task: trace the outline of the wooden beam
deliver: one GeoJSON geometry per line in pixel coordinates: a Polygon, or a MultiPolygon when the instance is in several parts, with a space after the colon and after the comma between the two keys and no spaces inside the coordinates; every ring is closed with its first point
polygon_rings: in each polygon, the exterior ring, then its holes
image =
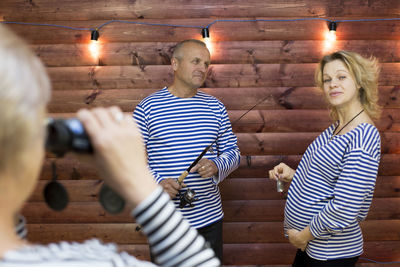
{"type": "MultiPolygon", "coordinates": [[[[138,66],[157,65],[170,65],[170,61],[173,49],[177,42],[124,42],[112,43],[100,43],[100,59],[94,59],[89,52],[88,44],[76,43],[78,44],[43,44],[31,45],[32,48],[40,58],[48,67],[87,66],[99,65],[108,66],[121,66],[134,65],[138,66]]],[[[324,48],[325,42],[317,40],[279,41],[272,40],[270,41],[260,41],[256,42],[250,41],[217,42],[213,44],[211,58],[212,64],[273,64],[318,63],[326,52],[324,48]]],[[[368,41],[360,40],[350,40],[344,41],[338,40],[335,44],[335,49],[340,50],[345,50],[357,52],[365,56],[373,55],[378,58],[379,62],[384,63],[400,61],[400,45],[397,40],[372,40],[368,41]],[[393,51],[388,54],[387,51],[393,51]]]]}
{"type": "MultiPolygon", "coordinates": [[[[160,65],[152,65],[141,68],[136,66],[119,66],[73,67],[58,67],[48,68],[48,72],[51,78],[54,90],[81,90],[128,89],[132,88],[151,89],[159,89],[169,85],[173,79],[173,74],[170,66],[160,65]]],[[[267,64],[245,65],[212,65],[209,69],[209,74],[203,87],[218,88],[261,87],[289,87],[293,88],[310,87],[314,86],[314,75],[316,64],[307,63],[303,64],[267,64]]],[[[400,71],[400,63],[383,63],[379,81],[381,86],[397,86],[400,81],[398,74],[400,71]]]]}
{"type": "MultiPolygon", "coordinates": [[[[249,109],[254,107],[254,112],[249,114],[244,118],[248,118],[258,110],[268,110],[268,112],[260,113],[260,117],[267,117],[272,112],[279,112],[283,110],[295,110],[308,109],[321,111],[322,110],[327,110],[327,104],[321,90],[315,87],[257,87],[245,88],[201,88],[199,90],[214,96],[224,103],[228,111],[233,110],[241,110],[231,114],[231,121],[234,121],[249,109]]],[[[157,88],[147,89],[134,88],[130,89],[110,89],[72,90],[66,89],[53,91],[52,98],[48,106],[49,112],[54,113],[54,115],[59,116],[63,113],[71,113],[83,108],[115,105],[120,107],[123,111],[132,113],[138,103],[147,96],[161,89],[161,87],[157,88]]],[[[388,109],[396,109],[400,107],[400,86],[381,86],[379,89],[380,99],[379,104],[388,109]]],[[[388,126],[397,123],[397,112],[391,112],[389,117],[388,126]]],[[[277,116],[273,119],[279,121],[281,116],[277,116]]],[[[329,121],[329,117],[323,113],[325,118],[329,121]]]]}
{"type": "Polygon", "coordinates": [[[284,17],[303,16],[316,17],[339,16],[366,17],[396,17],[399,13],[398,1],[394,0],[385,0],[368,2],[358,1],[339,2],[326,0],[284,0],[271,0],[267,3],[255,0],[234,0],[216,1],[210,0],[183,2],[178,0],[159,1],[155,0],[140,1],[118,0],[108,0],[106,4],[95,2],[84,2],[76,0],[66,2],[61,5],[56,5],[50,0],[37,0],[30,2],[19,0],[1,0],[0,8],[4,20],[32,21],[45,20],[87,20],[110,19],[144,19],[155,18],[159,19],[178,18],[196,18],[213,17],[220,18],[233,17],[240,18],[249,16],[284,17]]]}
{"type": "MultiPolygon", "coordinates": [[[[213,24],[210,28],[210,35],[213,41],[217,42],[224,41],[253,41],[276,40],[325,40],[325,35],[328,30],[328,23],[321,20],[300,20],[304,18],[299,16],[300,21],[283,21],[287,17],[274,17],[272,22],[270,17],[245,17],[241,20],[249,20],[249,22],[232,22],[235,18],[226,18],[227,21],[223,21],[213,24]]],[[[106,43],[117,42],[176,42],[181,40],[194,38],[201,39],[201,28],[205,27],[215,20],[211,18],[183,19],[148,19],[130,20],[140,23],[148,23],[170,25],[182,25],[186,27],[162,26],[151,26],[147,25],[115,22],[101,28],[100,33],[101,41],[106,43]]],[[[10,24],[11,28],[21,36],[33,44],[45,44],[88,43],[90,39],[90,30],[72,30],[54,27],[34,26],[10,24]]],[[[393,21],[373,21],[371,22],[344,22],[339,24],[337,31],[337,40],[395,40],[399,37],[396,33],[400,31],[400,23],[393,21]]],[[[45,24],[55,24],[69,27],[86,28],[96,28],[110,20],[93,20],[89,21],[69,20],[63,18],[57,21],[39,20],[45,24]]],[[[334,17],[335,20],[354,19],[349,15],[348,17],[334,17]]],[[[297,18],[292,16],[289,20],[297,18]]]]}
{"type": "MultiPolygon", "coordinates": [[[[25,205],[23,212],[29,222],[34,223],[131,223],[135,220],[129,216],[130,207],[127,207],[123,213],[116,215],[107,214],[102,208],[98,202],[71,202],[63,212],[56,212],[51,210],[42,202],[32,202],[25,205]]],[[[282,221],[285,200],[232,200],[228,201],[223,201],[223,208],[225,215],[224,222],[251,222],[274,221],[282,221]]],[[[380,220],[391,219],[400,219],[399,206],[400,208],[400,198],[374,198],[368,217],[368,219],[380,220]]]]}

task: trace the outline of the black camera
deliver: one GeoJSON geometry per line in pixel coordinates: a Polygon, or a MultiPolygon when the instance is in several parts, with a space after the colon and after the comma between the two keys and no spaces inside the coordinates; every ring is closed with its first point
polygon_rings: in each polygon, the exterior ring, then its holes
{"type": "Polygon", "coordinates": [[[55,154],[59,157],[62,157],[65,153],[69,151],[81,153],[92,153],[93,149],[89,138],[80,120],[76,118],[60,119],[49,118],[47,126],[47,132],[46,149],[51,152],[55,154]]]}
{"type": "MultiPolygon", "coordinates": [[[[58,157],[62,157],[66,152],[93,153],[93,148],[89,138],[80,120],[76,118],[60,119],[48,118],[47,131],[46,150],[53,153],[58,157]]],[[[69,201],[68,195],[63,185],[57,182],[57,177],[55,165],[53,161],[53,178],[51,182],[47,184],[44,190],[44,197],[47,204],[54,210],[60,211],[66,207],[69,201]]],[[[103,184],[99,194],[99,200],[104,209],[112,214],[120,213],[125,207],[125,200],[121,197],[105,184],[103,184]]]]}

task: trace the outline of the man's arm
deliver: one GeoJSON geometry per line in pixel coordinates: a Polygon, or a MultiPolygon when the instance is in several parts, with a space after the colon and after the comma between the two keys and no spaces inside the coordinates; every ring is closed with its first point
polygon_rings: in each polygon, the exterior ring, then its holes
{"type": "Polygon", "coordinates": [[[225,106],[220,102],[221,118],[221,127],[219,131],[219,137],[217,141],[217,145],[219,156],[215,159],[212,160],[218,168],[218,174],[214,178],[214,182],[218,183],[222,182],[225,178],[239,166],[240,162],[240,151],[237,145],[237,138],[233,133],[231,125],[225,106]]]}

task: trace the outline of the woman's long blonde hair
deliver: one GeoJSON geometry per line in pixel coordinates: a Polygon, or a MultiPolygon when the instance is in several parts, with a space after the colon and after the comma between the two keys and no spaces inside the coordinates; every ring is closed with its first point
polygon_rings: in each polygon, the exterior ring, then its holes
{"type": "MultiPolygon", "coordinates": [[[[378,103],[379,98],[378,87],[378,78],[380,70],[376,57],[372,57],[368,59],[363,57],[356,52],[343,51],[338,51],[323,57],[315,73],[315,79],[317,86],[323,89],[323,71],[326,64],[335,60],[341,60],[353,77],[356,83],[359,87],[359,95],[360,101],[363,106],[366,113],[373,119],[379,119],[381,112],[381,108],[378,103]]],[[[337,109],[330,105],[331,116],[334,120],[338,119],[337,109]]]]}

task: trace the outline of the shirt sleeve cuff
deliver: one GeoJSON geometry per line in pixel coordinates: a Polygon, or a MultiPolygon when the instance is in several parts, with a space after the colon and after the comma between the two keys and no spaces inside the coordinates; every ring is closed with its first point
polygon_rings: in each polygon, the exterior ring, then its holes
{"type": "Polygon", "coordinates": [[[163,192],[163,190],[161,186],[157,186],[157,188],[144,200],[140,203],[136,207],[133,211],[132,209],[131,215],[137,218],[137,217],[157,200],[163,192]]]}

